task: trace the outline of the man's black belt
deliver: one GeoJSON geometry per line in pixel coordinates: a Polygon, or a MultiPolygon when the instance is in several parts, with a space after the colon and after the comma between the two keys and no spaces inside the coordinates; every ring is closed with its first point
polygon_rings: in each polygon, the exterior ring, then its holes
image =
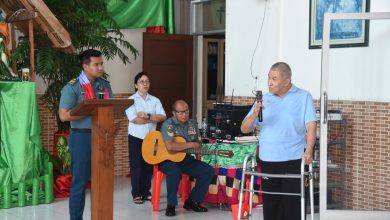
{"type": "Polygon", "coordinates": [[[84,133],[90,133],[91,131],[91,129],[87,128],[71,128],[71,131],[74,131],[84,133]]]}

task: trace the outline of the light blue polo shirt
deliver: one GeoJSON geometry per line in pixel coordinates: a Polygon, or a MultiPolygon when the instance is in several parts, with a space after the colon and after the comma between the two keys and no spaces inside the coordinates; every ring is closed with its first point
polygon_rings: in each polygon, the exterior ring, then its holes
{"type": "Polygon", "coordinates": [[[128,130],[128,134],[129,134],[140,139],[144,139],[144,138],[149,131],[156,130],[156,123],[136,124],[130,122],[137,117],[137,112],[143,112],[151,114],[157,114],[166,115],[162,105],[160,101],[157,97],[147,94],[146,100],[140,96],[138,92],[137,92],[128,98],[134,100],[134,104],[124,111],[125,112],[129,121],[128,130]]]}
{"type": "MultiPolygon", "coordinates": [[[[259,122],[257,117],[252,126],[260,125],[259,143],[260,149],[260,158],[262,161],[275,162],[280,162],[299,159],[302,157],[306,144],[306,124],[312,121],[316,121],[316,113],[312,97],[310,93],[304,90],[298,88],[293,85],[287,93],[282,97],[281,97],[268,93],[263,96],[263,122],[259,122]]],[[[253,113],[253,106],[251,110],[246,117],[253,113]]]]}

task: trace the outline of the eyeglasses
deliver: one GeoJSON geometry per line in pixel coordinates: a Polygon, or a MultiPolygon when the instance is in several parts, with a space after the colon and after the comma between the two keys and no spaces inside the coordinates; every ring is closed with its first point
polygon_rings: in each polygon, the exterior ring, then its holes
{"type": "Polygon", "coordinates": [[[148,80],[142,81],[144,80],[140,80],[139,82],[138,80],[138,84],[150,84],[150,81],[148,80]]]}
{"type": "Polygon", "coordinates": [[[189,114],[189,109],[187,109],[183,111],[176,111],[175,109],[176,114],[180,115],[181,116],[188,114],[189,114]]]}

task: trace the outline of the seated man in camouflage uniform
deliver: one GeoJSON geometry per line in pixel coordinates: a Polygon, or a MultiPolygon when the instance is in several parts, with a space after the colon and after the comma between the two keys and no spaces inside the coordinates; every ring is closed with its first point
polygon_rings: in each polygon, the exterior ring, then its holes
{"type": "MultiPolygon", "coordinates": [[[[168,203],[165,215],[168,216],[175,216],[175,207],[177,204],[177,192],[182,173],[188,174],[196,179],[196,184],[189,197],[185,202],[183,208],[188,210],[191,209],[196,212],[208,212],[207,208],[200,205],[203,202],[204,198],[214,174],[213,168],[205,163],[195,159],[188,154],[183,161],[179,162],[165,161],[159,164],[159,169],[166,174],[166,179],[168,203]]],[[[165,121],[162,126],[161,131],[166,146],[168,150],[173,152],[181,151],[192,148],[202,148],[197,122],[195,120],[189,119],[189,108],[186,102],[182,100],[177,100],[172,107],[172,112],[173,116],[165,121]],[[186,143],[179,143],[174,141],[174,136],[182,136],[186,141],[186,143]]]]}

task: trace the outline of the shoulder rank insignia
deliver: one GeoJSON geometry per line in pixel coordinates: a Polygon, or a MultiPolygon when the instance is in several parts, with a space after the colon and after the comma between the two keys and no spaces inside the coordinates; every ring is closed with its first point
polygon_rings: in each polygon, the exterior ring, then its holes
{"type": "Polygon", "coordinates": [[[76,83],[76,82],[78,78],[73,78],[75,79],[70,80],[68,83],[72,85],[75,83],[76,83]]]}

